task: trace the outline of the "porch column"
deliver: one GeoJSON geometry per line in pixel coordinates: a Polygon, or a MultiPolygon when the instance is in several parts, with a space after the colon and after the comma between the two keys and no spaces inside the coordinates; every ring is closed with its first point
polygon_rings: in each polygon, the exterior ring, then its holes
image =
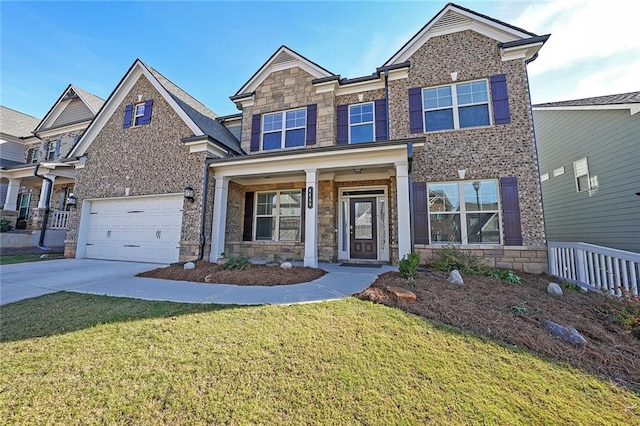
{"type": "Polygon", "coordinates": [[[318,211],[317,207],[318,199],[317,188],[318,176],[317,169],[310,169],[305,170],[306,176],[306,196],[302,203],[302,208],[306,209],[305,222],[305,248],[304,267],[310,267],[317,268],[318,264],[318,211]]]}
{"type": "Polygon", "coordinates": [[[10,179],[8,185],[3,208],[5,210],[9,210],[13,211],[17,210],[17,201],[21,180],[22,179],[10,179]]]}
{"type": "Polygon", "coordinates": [[[227,213],[228,187],[228,178],[225,176],[219,176],[215,175],[215,187],[213,211],[213,222],[211,244],[210,262],[215,262],[225,250],[226,215],[227,213]]]}
{"type": "Polygon", "coordinates": [[[407,254],[411,252],[411,236],[410,219],[411,215],[409,197],[408,162],[402,162],[400,163],[395,163],[397,191],[397,203],[398,239],[398,260],[407,254]]]}
{"type": "MultiPolygon", "coordinates": [[[[44,209],[51,206],[46,206],[47,189],[52,196],[53,192],[55,180],[55,176],[47,175],[45,176],[52,180],[51,184],[49,188],[49,182],[46,180],[42,180],[42,185],[40,194],[40,198],[38,204],[38,208],[44,209]]],[[[49,201],[51,202],[51,198],[49,201]]]]}

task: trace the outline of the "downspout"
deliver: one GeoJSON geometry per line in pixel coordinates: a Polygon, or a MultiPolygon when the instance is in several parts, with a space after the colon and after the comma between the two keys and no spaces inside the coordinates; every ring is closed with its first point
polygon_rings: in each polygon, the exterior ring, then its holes
{"type": "Polygon", "coordinates": [[[38,172],[40,164],[36,164],[34,171],[34,176],[44,180],[48,181],[49,185],[46,193],[45,208],[44,218],[42,223],[40,236],[39,243],[39,247],[44,247],[44,242],[47,224],[48,222],[48,217],[50,210],[49,208],[51,199],[51,191],[53,187],[53,181],[50,179],[42,175],[39,175],[38,172]]]}
{"type": "Polygon", "coordinates": [[[385,87],[385,99],[386,103],[387,115],[386,126],[387,140],[390,140],[390,122],[389,118],[390,114],[389,107],[390,107],[389,100],[389,94],[388,77],[389,73],[388,69],[385,69],[384,73],[385,87]]]}
{"type": "Polygon", "coordinates": [[[410,241],[411,253],[415,253],[414,228],[414,212],[413,181],[412,173],[413,151],[413,143],[409,142],[407,146],[408,168],[408,174],[409,196],[410,222],[410,241]]]}
{"type": "Polygon", "coordinates": [[[206,237],[205,226],[207,207],[207,203],[209,175],[209,166],[211,163],[212,159],[207,158],[205,161],[203,175],[203,181],[201,201],[202,204],[201,209],[201,224],[199,246],[199,251],[198,260],[202,260],[204,256],[204,248],[207,240],[206,237]]]}

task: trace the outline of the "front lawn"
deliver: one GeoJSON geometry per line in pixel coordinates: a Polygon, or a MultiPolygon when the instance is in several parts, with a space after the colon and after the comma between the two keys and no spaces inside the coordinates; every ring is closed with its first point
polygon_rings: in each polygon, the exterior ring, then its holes
{"type": "Polygon", "coordinates": [[[64,257],[63,254],[49,254],[46,258],[41,258],[42,254],[28,254],[8,255],[4,255],[0,256],[0,265],[4,265],[45,260],[59,259],[64,257]]]}
{"type": "Polygon", "coordinates": [[[484,340],[444,326],[436,326],[416,316],[389,307],[351,298],[335,302],[284,306],[239,307],[155,302],[66,293],[58,293],[3,306],[0,333],[0,417],[4,422],[18,424],[68,424],[75,423],[144,424],[423,424],[429,422],[440,424],[482,423],[495,424],[637,424],[640,420],[640,395],[574,368],[546,361],[522,349],[484,340]]]}

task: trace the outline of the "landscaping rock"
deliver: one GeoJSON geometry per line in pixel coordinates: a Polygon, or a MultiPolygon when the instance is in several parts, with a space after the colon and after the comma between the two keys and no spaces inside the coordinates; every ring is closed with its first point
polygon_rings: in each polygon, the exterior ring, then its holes
{"type": "Polygon", "coordinates": [[[205,276],[204,281],[206,283],[211,283],[212,281],[212,274],[208,274],[210,275],[205,276]]]}
{"type": "Polygon", "coordinates": [[[452,270],[447,280],[447,281],[455,285],[459,285],[462,286],[463,284],[463,279],[459,271],[457,270],[452,270]]]}
{"type": "Polygon", "coordinates": [[[190,269],[195,269],[195,264],[192,262],[186,262],[183,267],[185,270],[190,269]]]}
{"type": "Polygon", "coordinates": [[[270,261],[265,263],[265,266],[272,267],[277,267],[281,265],[282,264],[278,261],[270,261]]]}
{"type": "Polygon", "coordinates": [[[216,260],[216,264],[220,266],[224,266],[227,262],[228,259],[226,258],[219,258],[216,260]]]}
{"type": "Polygon", "coordinates": [[[280,267],[283,269],[290,269],[292,268],[292,264],[289,262],[285,262],[280,265],[280,267]]]}
{"type": "Polygon", "coordinates": [[[559,297],[563,295],[563,291],[561,287],[556,283],[551,283],[549,284],[547,289],[547,293],[553,296],[557,296],[559,297]]]}
{"type": "Polygon", "coordinates": [[[546,319],[542,319],[541,322],[542,326],[552,334],[553,336],[560,337],[564,342],[576,347],[583,347],[586,343],[586,339],[576,330],[572,328],[563,326],[552,321],[546,319]]]}
{"type": "Polygon", "coordinates": [[[389,286],[391,287],[387,287],[387,290],[397,298],[401,300],[411,301],[415,301],[417,299],[416,295],[412,292],[400,287],[393,287],[389,286]]]}

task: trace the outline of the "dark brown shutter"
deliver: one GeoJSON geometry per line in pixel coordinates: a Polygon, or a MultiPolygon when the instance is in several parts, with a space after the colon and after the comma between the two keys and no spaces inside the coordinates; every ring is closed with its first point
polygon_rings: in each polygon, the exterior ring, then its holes
{"type": "Polygon", "coordinates": [[[379,99],[375,101],[375,141],[383,141],[388,139],[387,130],[387,110],[386,99],[379,99]]]}
{"type": "Polygon", "coordinates": [[[307,106],[307,113],[306,136],[306,145],[316,145],[316,133],[317,111],[317,104],[312,104],[307,106]]]}
{"type": "Polygon", "coordinates": [[[250,147],[250,152],[255,152],[260,150],[261,123],[261,114],[254,114],[252,118],[251,136],[250,147]]]}
{"type": "Polygon", "coordinates": [[[245,195],[244,218],[243,237],[243,241],[253,241],[253,222],[254,200],[254,192],[246,192],[245,195]]]}
{"type": "Polygon", "coordinates": [[[417,87],[408,89],[409,105],[410,133],[420,133],[424,132],[423,114],[422,91],[421,87],[417,87]]]}
{"type": "Polygon", "coordinates": [[[349,142],[349,128],[348,105],[339,105],[337,108],[337,145],[347,145],[349,142]]]}
{"type": "Polygon", "coordinates": [[[414,227],[413,232],[415,244],[429,244],[429,224],[427,190],[427,186],[425,182],[413,182],[412,187],[413,185],[413,223],[414,227]]]}
{"type": "Polygon", "coordinates": [[[522,245],[522,239],[519,202],[518,190],[516,177],[502,177],[500,180],[504,227],[505,245],[514,246],[518,246],[522,245]]]}

